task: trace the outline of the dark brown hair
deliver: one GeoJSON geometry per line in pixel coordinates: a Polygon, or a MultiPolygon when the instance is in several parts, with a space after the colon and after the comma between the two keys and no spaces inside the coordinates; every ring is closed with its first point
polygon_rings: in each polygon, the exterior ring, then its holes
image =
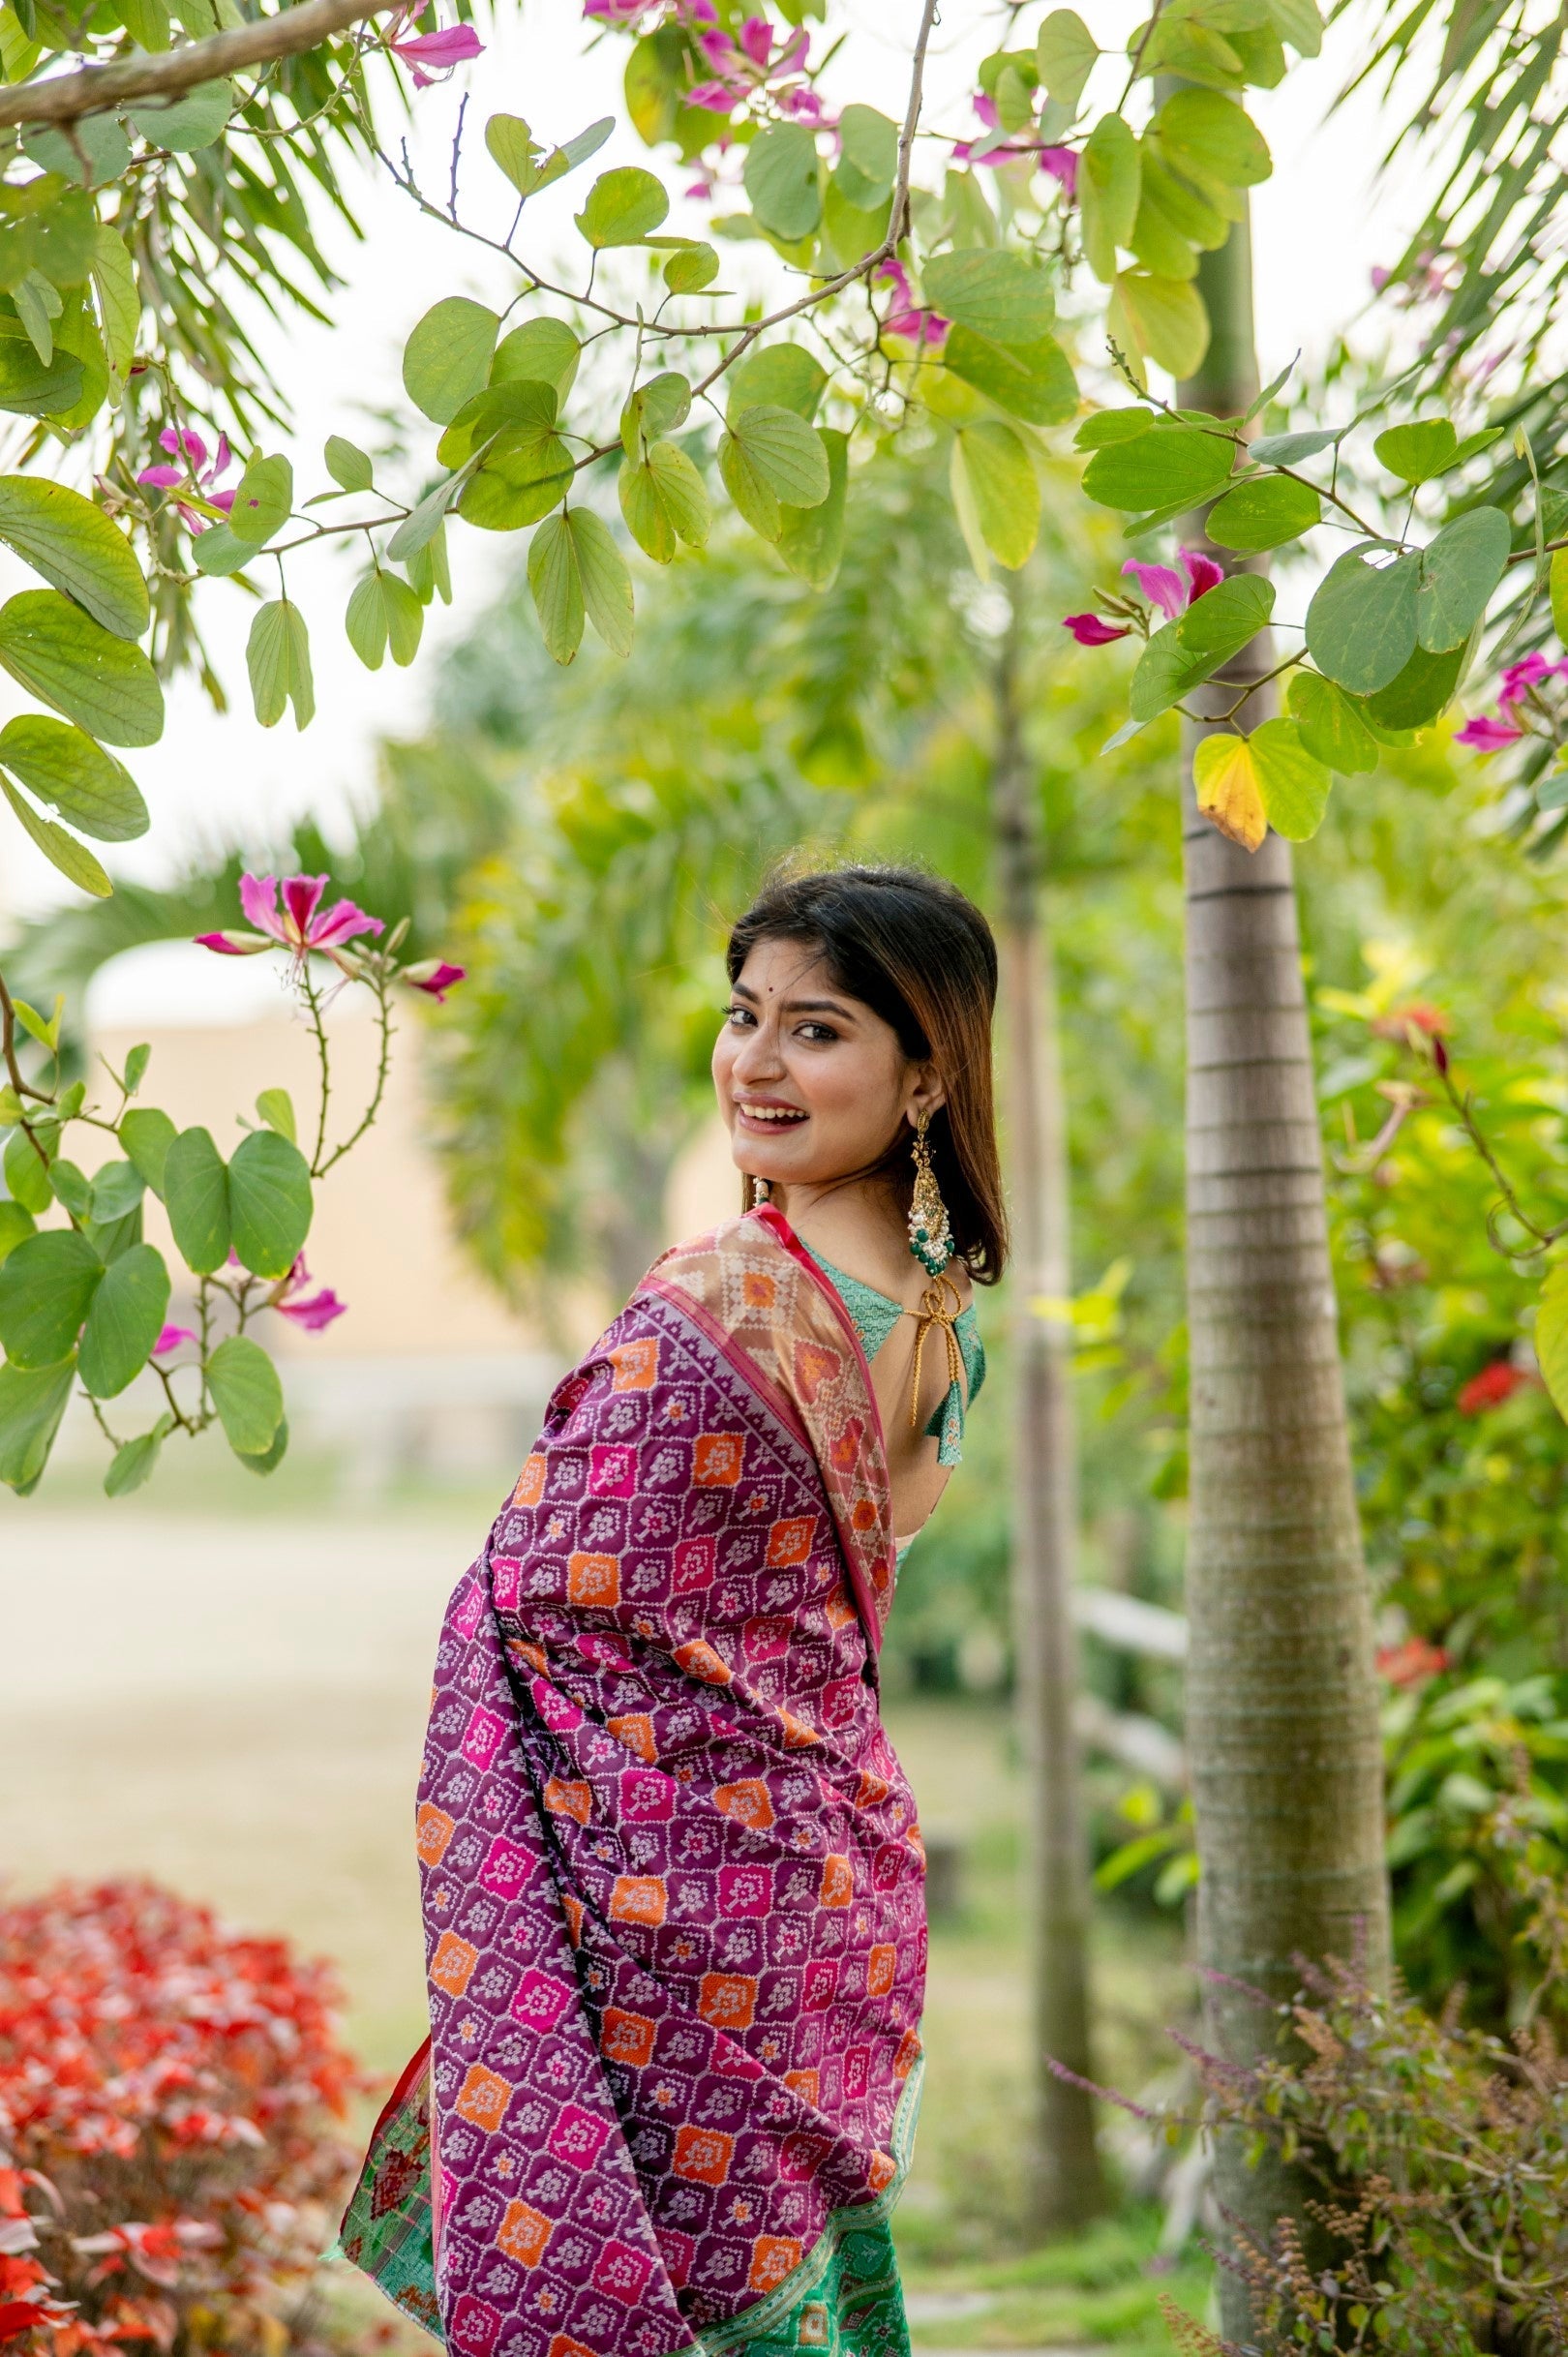
{"type": "MultiPolygon", "coordinates": [[[[996,945],[985,918],[963,893],[944,880],[910,867],[851,865],[772,880],[734,927],[727,948],[727,971],[733,983],[754,946],[767,940],[793,940],[820,951],[835,987],[868,1006],[892,1028],[907,1057],[933,1063],[947,1094],[928,1130],[933,1167],[949,1214],[956,1251],[979,1283],[996,1283],[1007,1261],[1008,1235],[995,1130],[991,1041],[998,975],[996,945]]],[[[889,1174],[906,1205],[914,1183],[909,1138],[901,1132],[872,1169],[889,1174]]]]}

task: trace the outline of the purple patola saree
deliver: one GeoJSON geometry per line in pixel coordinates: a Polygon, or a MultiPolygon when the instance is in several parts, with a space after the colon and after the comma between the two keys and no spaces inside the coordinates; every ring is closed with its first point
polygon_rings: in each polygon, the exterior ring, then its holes
{"type": "Polygon", "coordinates": [[[895,1567],[885,1450],[865,1358],[843,1304],[777,1212],[765,1207],[666,1255],[551,1402],[543,1435],[444,1618],[417,1809],[432,2030],[379,2120],[338,2248],[460,2357],[677,2357],[677,2352],[908,2352],[888,2221],[914,2137],[925,1954],[923,1862],[913,1798],[881,1726],[875,1664],[895,1567]]]}

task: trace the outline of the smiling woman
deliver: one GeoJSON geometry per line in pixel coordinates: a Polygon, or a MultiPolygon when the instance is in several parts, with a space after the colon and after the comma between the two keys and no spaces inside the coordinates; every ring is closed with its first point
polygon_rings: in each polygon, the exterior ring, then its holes
{"type": "Polygon", "coordinates": [[[997,967],[988,928],[959,893],[914,871],[854,868],[776,885],[737,926],[714,1074],[739,1166],[769,1200],[664,1256],[551,1403],[543,1435],[447,1612],[417,1812],[432,2029],[382,2116],[342,2232],[341,2250],[464,2357],[757,2357],[796,2349],[906,2357],[910,2346],[888,2222],[907,2169],[918,2100],[925,1956],[923,1859],[911,1791],[881,1725],[877,1667],[901,1545],[936,1504],[983,1369],[968,1290],[999,1275],[1006,1252],[991,1113],[989,1029],[997,967]]]}

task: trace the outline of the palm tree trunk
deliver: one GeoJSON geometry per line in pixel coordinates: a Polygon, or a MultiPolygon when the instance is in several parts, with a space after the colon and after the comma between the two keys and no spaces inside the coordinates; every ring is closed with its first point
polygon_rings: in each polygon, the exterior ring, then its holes
{"type": "Polygon", "coordinates": [[[1020,637],[1019,584],[1010,581],[1011,610],[996,671],[996,744],[992,790],[1001,907],[999,952],[1007,1055],[1006,1103],[1013,1241],[1011,1354],[1014,1388],[1012,1572],[1020,1729],[1024,1760],[1032,1950],[1036,2119],[1030,2192],[1032,2222],[1043,2232],[1064,2232],[1104,2211],[1107,2195],[1096,2144],[1093,2097],[1050,2070],[1051,2059],[1087,2080],[1092,2074],[1089,1975],[1090,1889],[1075,1732],[1076,1652],[1070,1609],[1077,1529],[1076,1452],[1070,1329],[1061,1315],[1041,1316],[1032,1303],[1064,1303],[1070,1292],[1069,1171],[1053,958],[1041,887],[1043,860],[1038,803],[1022,740],[1017,672],[1020,637]]]}
{"type": "MultiPolygon", "coordinates": [[[[1197,814],[1191,783],[1191,753],[1206,728],[1188,723],[1184,789],[1188,1065],[1188,1281],[1191,1383],[1187,1723],[1201,1867],[1198,1920],[1202,1964],[1281,2000],[1298,1984],[1297,1957],[1358,1956],[1374,1976],[1386,1971],[1389,1941],[1381,1767],[1370,1607],[1351,1470],[1327,1230],[1320,1144],[1289,846],[1272,832],[1254,856],[1221,837],[1197,814]]],[[[1244,411],[1256,392],[1249,227],[1244,221],[1199,271],[1214,336],[1203,369],[1180,389],[1181,405],[1227,417],[1244,411]]],[[[1234,2145],[1219,2156],[1221,2201],[1265,2239],[1279,2217],[1292,2214],[1312,2240],[1302,2183],[1279,2168],[1249,2170],[1234,2145]]],[[[1240,2063],[1275,2046],[1277,2019],[1222,1980],[1208,1982],[1209,2037],[1219,2052],[1240,2063]]],[[[1273,661],[1260,640],[1205,695],[1204,709],[1221,711],[1273,661]]],[[[1246,2287],[1227,2276],[1221,2283],[1226,2334],[1248,2338],[1246,2287]]],[[[1249,728],[1269,713],[1265,688],[1237,716],[1249,728]]]]}

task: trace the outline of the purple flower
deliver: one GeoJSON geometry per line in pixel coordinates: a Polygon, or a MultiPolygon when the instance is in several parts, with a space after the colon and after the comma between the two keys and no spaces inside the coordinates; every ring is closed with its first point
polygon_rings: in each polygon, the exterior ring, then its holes
{"type": "Polygon", "coordinates": [[[895,301],[884,322],[886,331],[918,343],[922,340],[928,348],[940,345],[946,338],[950,322],[933,310],[920,308],[916,304],[908,275],[901,263],[890,259],[875,274],[880,280],[890,283],[894,289],[895,301]]]}
{"type": "Polygon", "coordinates": [[[1113,626],[1096,615],[1084,613],[1064,618],[1063,624],[1080,645],[1091,647],[1101,646],[1131,635],[1131,626],[1113,626]]]}
{"type": "Polygon", "coordinates": [[[695,85],[685,93],[686,103],[699,107],[728,115],[732,112],[739,95],[722,80],[711,79],[695,85]]]}
{"type": "Polygon", "coordinates": [[[1532,688],[1553,676],[1568,676],[1568,659],[1550,662],[1538,651],[1533,650],[1504,670],[1498,688],[1498,705],[1505,710],[1518,707],[1532,688]]]}
{"type": "Polygon", "coordinates": [[[994,100],[982,91],[976,93],[973,102],[974,112],[986,129],[993,130],[999,128],[999,112],[994,100]]]}
{"type": "Polygon", "coordinates": [[[383,924],[345,898],[323,911],[320,906],[329,879],[299,874],[283,881],[245,873],[240,880],[240,899],[245,916],[256,929],[254,933],[217,932],[196,937],[200,945],[226,955],[251,955],[279,943],[293,952],[296,966],[302,966],[308,952],[317,951],[329,956],[348,976],[355,971],[339,952],[349,940],[367,933],[380,933],[383,924]]]}
{"type": "Polygon", "coordinates": [[[1078,192],[1078,150],[1074,147],[1042,147],[1040,152],[1040,168],[1061,184],[1062,194],[1070,205],[1076,202],[1078,192]]]}
{"type": "Polygon", "coordinates": [[[1455,742],[1466,745],[1484,754],[1495,752],[1520,740],[1523,734],[1523,730],[1504,721],[1486,716],[1477,716],[1456,733],[1455,742]]]}
{"type": "Polygon", "coordinates": [[[748,16],[741,25],[739,38],[740,46],[757,67],[766,68],[771,53],[774,36],[772,29],[764,17],[748,16]]]}
{"type": "Polygon", "coordinates": [[[195,1331],[170,1323],[163,1326],[153,1345],[151,1356],[156,1357],[172,1351],[184,1344],[196,1342],[195,1331]]]}
{"type": "Polygon", "coordinates": [[[435,998],[437,1003],[443,1003],[447,992],[466,978],[467,969],[444,960],[430,960],[404,968],[402,978],[406,982],[435,998]]]}
{"type": "Polygon", "coordinates": [[[824,120],[824,110],[821,99],[815,91],[801,84],[781,90],[777,94],[777,102],[782,112],[793,118],[816,123],[824,120]]]}
{"type": "Polygon", "coordinates": [[[1177,553],[1180,571],[1167,566],[1130,559],[1124,564],[1123,573],[1134,577],[1151,603],[1170,618],[1177,618],[1223,578],[1222,569],[1213,559],[1184,548],[1177,553]]]}
{"type": "Polygon", "coordinates": [[[305,1332],[319,1332],[347,1311],[347,1307],[330,1287],[324,1287],[307,1298],[294,1299],[312,1280],[302,1253],[267,1304],[305,1332]]]}
{"type": "MultiPolygon", "coordinates": [[[[152,466],[138,472],[137,482],[162,490],[195,492],[210,505],[230,513],[235,496],[234,489],[219,490],[214,488],[233,462],[226,437],[221,434],[216,454],[209,466],[207,447],[199,433],[167,427],[159,436],[160,446],[186,464],[179,466],[152,466]]],[[[186,501],[178,499],[173,503],[187,527],[195,535],[208,529],[212,519],[201,515],[186,501]]]]}
{"type": "Polygon", "coordinates": [[[427,34],[392,40],[387,44],[393,53],[410,66],[416,89],[431,86],[437,73],[451,71],[460,63],[481,54],[485,45],[470,25],[458,25],[427,34]]]}

